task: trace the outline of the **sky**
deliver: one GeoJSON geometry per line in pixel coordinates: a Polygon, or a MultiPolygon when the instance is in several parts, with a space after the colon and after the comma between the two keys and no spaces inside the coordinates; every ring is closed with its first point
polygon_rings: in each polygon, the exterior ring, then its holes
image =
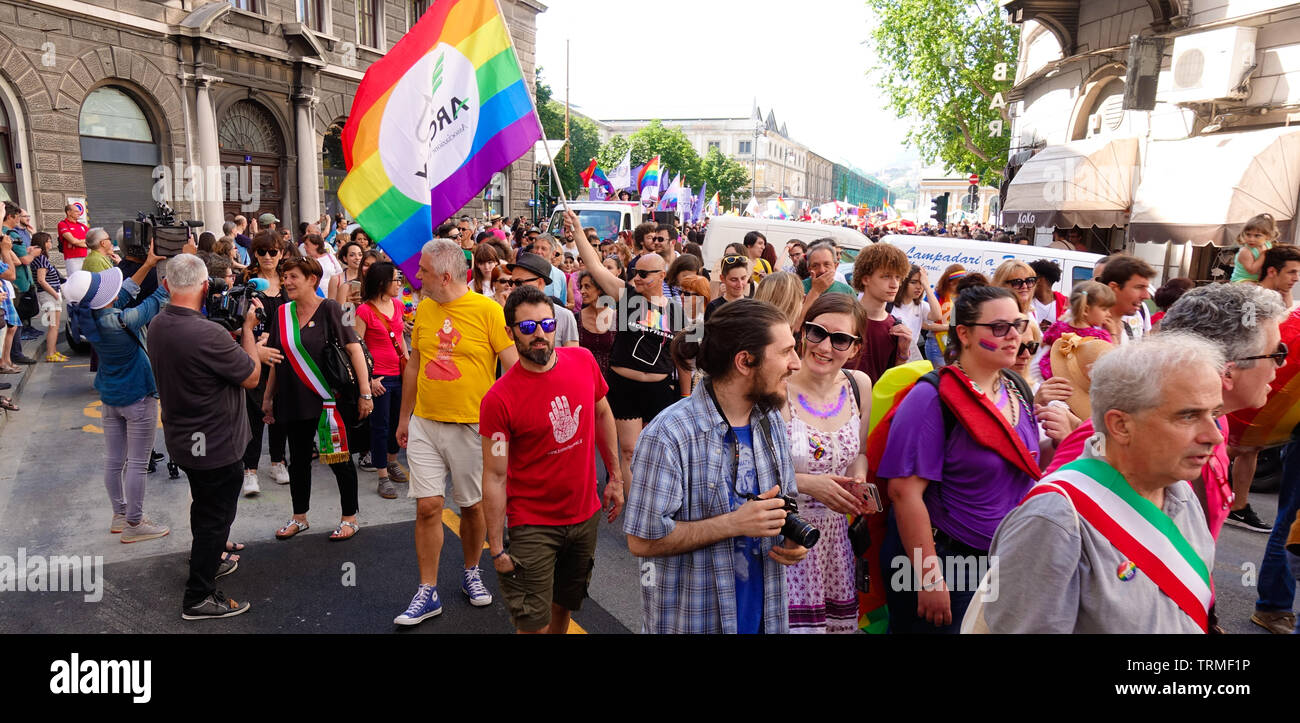
{"type": "Polygon", "coordinates": [[[625,0],[543,0],[549,9],[538,16],[536,61],[557,102],[565,102],[565,41],[570,39],[569,98],[574,109],[596,119],[674,117],[733,117],[751,114],[755,98],[764,115],[774,111],[778,125],[785,123],[792,138],[832,161],[847,161],[868,172],[916,163],[918,154],[904,145],[908,122],[896,118],[868,70],[876,63],[869,46],[870,14],[861,0],[669,0],[636,3],[625,0]]]}

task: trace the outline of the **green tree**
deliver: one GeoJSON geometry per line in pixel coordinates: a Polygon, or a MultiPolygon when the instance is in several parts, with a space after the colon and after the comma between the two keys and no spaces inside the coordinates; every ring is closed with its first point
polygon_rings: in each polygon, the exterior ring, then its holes
{"type": "Polygon", "coordinates": [[[602,145],[597,155],[598,165],[608,173],[612,171],[619,166],[623,160],[630,145],[626,137],[617,135],[612,137],[602,145]]]}
{"type": "MultiPolygon", "coordinates": [[[[570,112],[569,149],[570,161],[565,163],[563,151],[555,160],[560,178],[566,193],[571,198],[577,198],[582,192],[580,173],[586,169],[591,159],[597,156],[600,147],[598,130],[594,122],[583,116],[570,112]]],[[[537,110],[545,136],[550,139],[564,138],[564,105],[552,99],[552,89],[542,81],[542,68],[536,69],[536,88],[537,110]]]]}
{"type": "MultiPolygon", "coordinates": [[[[657,119],[627,137],[614,136],[601,147],[597,156],[600,167],[608,173],[620,164],[630,146],[632,167],[645,163],[656,156],[660,157],[662,166],[667,166],[672,177],[679,173],[683,174],[683,183],[697,189],[702,178],[700,173],[701,159],[684,133],[680,129],[665,126],[657,119]]],[[[671,177],[661,179],[661,187],[665,187],[672,181],[671,177]]]]}
{"type": "Polygon", "coordinates": [[[1005,19],[996,0],[866,0],[878,20],[870,35],[879,61],[880,84],[898,116],[916,119],[907,139],[928,157],[942,161],[952,173],[977,172],[988,186],[1000,182],[1010,144],[1011,119],[1003,101],[1012,84],[1018,49],[1019,28],[1005,19]],[[1006,63],[1006,81],[994,80],[996,65],[1006,63]],[[995,121],[1002,121],[1002,133],[996,136],[989,127],[995,121]]]}
{"type": "MultiPolygon", "coordinates": [[[[734,198],[739,190],[747,189],[750,178],[749,169],[742,164],[722,154],[718,148],[712,147],[700,163],[699,177],[702,182],[707,183],[706,192],[712,197],[713,192],[718,192],[722,206],[727,207],[734,205],[734,198]]],[[[700,187],[695,186],[697,193],[700,187]]]]}

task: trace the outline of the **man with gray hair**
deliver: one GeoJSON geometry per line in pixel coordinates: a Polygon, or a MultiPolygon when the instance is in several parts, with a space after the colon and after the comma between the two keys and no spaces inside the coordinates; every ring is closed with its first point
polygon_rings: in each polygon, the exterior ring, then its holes
{"type": "Polygon", "coordinates": [[[417,591],[406,611],[393,620],[397,625],[415,625],[443,611],[437,590],[439,557],[443,542],[442,513],[448,475],[461,516],[460,535],[465,558],[461,589],[473,606],[488,606],[493,600],[481,580],[479,562],[487,534],[482,505],[482,448],[478,427],[481,401],[496,380],[497,362],[507,371],[519,357],[506,328],[503,308],[490,297],[471,292],[466,281],[468,266],[458,242],[440,237],[426,243],[421,252],[417,277],[422,285],[423,298],[416,311],[412,334],[412,356],[403,373],[401,413],[396,435],[399,445],[406,447],[410,472],[408,496],[417,498],[415,537],[420,579],[417,591]]]}
{"type": "Polygon", "coordinates": [[[1213,567],[1214,543],[1188,480],[1198,475],[1223,437],[1215,419],[1222,413],[1224,354],[1212,342],[1190,334],[1163,332],[1147,340],[1127,344],[1098,359],[1092,371],[1091,404],[1093,425],[1102,432],[1089,439],[1084,456],[1041,480],[1002,521],[993,537],[990,559],[995,561],[963,624],[963,632],[1030,633],[1207,633],[1212,594],[1209,572],[1213,567]]]}
{"type": "MultiPolygon", "coordinates": [[[[200,310],[208,291],[208,269],[195,254],[181,254],[169,260],[164,285],[170,294],[170,302],[153,321],[147,345],[160,399],[165,438],[170,457],[187,475],[193,500],[190,512],[192,537],[190,570],[182,603],[182,619],[199,620],[234,616],[249,610],[250,604],[229,599],[216,588],[216,579],[236,511],[243,475],[242,457],[251,435],[245,410],[243,390],[257,387],[262,363],[272,363],[279,352],[257,343],[253,331],[260,302],[255,300],[244,318],[239,345],[223,327],[204,318],[200,310]]],[[[220,574],[232,573],[237,565],[225,565],[220,574]]]]}
{"type": "MultiPolygon", "coordinates": [[[[1278,293],[1253,284],[1232,283],[1210,285],[1189,291],[1170,308],[1161,324],[1162,331],[1184,331],[1212,341],[1222,350],[1228,362],[1223,373],[1224,414],[1264,406],[1279,365],[1269,356],[1282,351],[1279,325],[1287,312],[1278,293]]],[[[1208,465],[1201,479],[1193,482],[1202,501],[1211,533],[1216,539],[1225,521],[1230,525],[1261,532],[1271,530],[1248,505],[1249,489],[1254,476],[1256,451],[1221,446],[1215,449],[1219,465],[1208,465]],[[1230,484],[1225,475],[1229,457],[1236,457],[1230,484]]],[[[1227,417],[1220,420],[1221,429],[1227,435],[1227,417]]]]}

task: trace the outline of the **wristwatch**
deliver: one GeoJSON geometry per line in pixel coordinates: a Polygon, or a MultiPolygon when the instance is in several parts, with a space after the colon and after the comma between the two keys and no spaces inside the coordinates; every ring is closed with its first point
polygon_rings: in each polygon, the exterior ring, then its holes
{"type": "Polygon", "coordinates": [[[371,400],[373,399],[373,395],[369,394],[362,394],[361,396],[360,394],[360,399],[367,400],[371,400]]]}

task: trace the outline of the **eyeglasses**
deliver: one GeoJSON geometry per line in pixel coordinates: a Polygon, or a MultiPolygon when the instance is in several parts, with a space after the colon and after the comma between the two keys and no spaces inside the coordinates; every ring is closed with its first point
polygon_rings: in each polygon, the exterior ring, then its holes
{"type": "Polygon", "coordinates": [[[257,256],[275,256],[280,254],[280,250],[275,248],[260,248],[255,251],[257,256]]]}
{"type": "Polygon", "coordinates": [[[1029,277],[1018,279],[1011,279],[1007,280],[1007,284],[1012,287],[1018,289],[1036,285],[1037,281],[1037,277],[1029,277]]]}
{"type": "Polygon", "coordinates": [[[820,325],[810,322],[805,322],[804,327],[805,339],[811,344],[819,344],[829,336],[832,348],[841,351],[847,350],[855,343],[859,342],[861,337],[841,332],[831,333],[820,325]]]}
{"type": "Polygon", "coordinates": [[[1277,351],[1270,354],[1251,356],[1233,360],[1234,361],[1247,361],[1265,359],[1272,359],[1278,368],[1285,367],[1289,353],[1289,349],[1285,343],[1279,342],[1277,351]]]}
{"type": "Polygon", "coordinates": [[[536,333],[539,323],[544,333],[553,333],[556,328],[556,320],[553,318],[549,318],[538,321],[528,320],[518,322],[514,325],[524,334],[529,335],[536,333]]]}
{"type": "Polygon", "coordinates": [[[1018,350],[1018,356],[1027,352],[1031,355],[1036,354],[1041,346],[1041,342],[1022,342],[1018,350]]]}
{"type": "Polygon", "coordinates": [[[492,283],[494,284],[510,285],[512,280],[507,278],[499,278],[492,283]]]}
{"type": "Polygon", "coordinates": [[[641,279],[645,279],[654,274],[662,273],[662,270],[632,269],[630,273],[641,279]]]}
{"type": "Polygon", "coordinates": [[[523,279],[515,278],[505,282],[513,288],[537,281],[541,281],[540,277],[532,277],[534,278],[523,279]]]}
{"type": "Polygon", "coordinates": [[[966,324],[966,326],[980,326],[990,328],[994,337],[1003,338],[1009,336],[1009,332],[1013,329],[1019,334],[1023,333],[1028,326],[1030,320],[1026,319],[1020,319],[1014,322],[999,321],[990,323],[978,323],[966,324]]]}

